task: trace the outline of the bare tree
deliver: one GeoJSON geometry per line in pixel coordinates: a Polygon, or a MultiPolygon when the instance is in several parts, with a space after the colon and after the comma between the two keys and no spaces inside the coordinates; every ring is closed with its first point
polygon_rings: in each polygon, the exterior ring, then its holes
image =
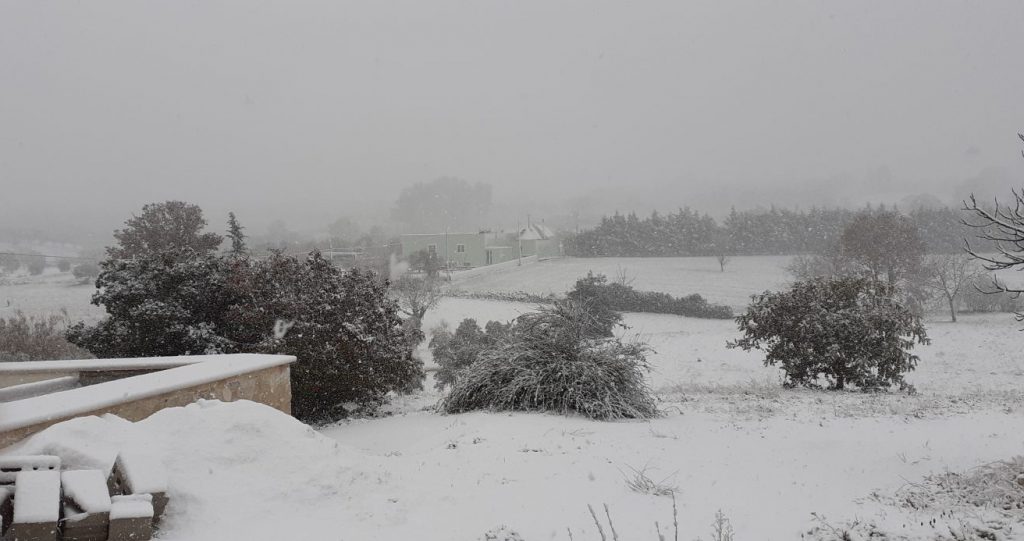
{"type": "Polygon", "coordinates": [[[969,254],[960,253],[940,254],[927,256],[923,264],[921,285],[940,296],[946,301],[953,322],[957,322],[957,308],[965,288],[973,287],[974,282],[981,274],[969,254]]]}
{"type": "Polygon", "coordinates": [[[414,276],[406,273],[392,283],[392,294],[398,302],[400,310],[412,320],[413,327],[417,329],[421,328],[423,318],[428,310],[436,306],[442,296],[440,281],[436,278],[414,276]]]}
{"type": "MultiPolygon", "coordinates": [[[[975,259],[981,261],[985,269],[990,271],[1011,270],[1024,270],[1024,189],[1018,190],[1011,190],[1014,200],[1012,204],[1004,205],[995,199],[992,209],[979,205],[973,194],[964,203],[963,209],[971,213],[973,220],[964,220],[965,225],[978,230],[977,237],[990,243],[994,247],[995,253],[983,254],[976,251],[970,244],[969,240],[965,239],[966,252],[975,259]]],[[[1024,292],[1024,288],[1007,284],[994,275],[989,293],[1007,293],[1018,299],[1024,292]]],[[[1017,321],[1024,321],[1024,313],[1017,313],[1017,321]]],[[[1024,142],[1024,134],[1019,134],[1020,139],[1024,142]]]]}
{"type": "Polygon", "coordinates": [[[727,231],[723,230],[719,230],[714,235],[712,245],[716,260],[720,267],[720,271],[724,272],[725,267],[730,260],[733,252],[733,244],[727,231]]]}
{"type": "Polygon", "coordinates": [[[632,286],[636,279],[636,275],[630,273],[628,267],[617,266],[615,277],[613,283],[621,285],[625,287],[632,287],[632,286]]]}

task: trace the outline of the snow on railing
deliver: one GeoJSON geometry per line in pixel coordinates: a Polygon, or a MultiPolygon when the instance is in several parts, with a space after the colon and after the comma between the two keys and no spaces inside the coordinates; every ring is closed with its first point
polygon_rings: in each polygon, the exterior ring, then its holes
{"type": "Polygon", "coordinates": [[[143,418],[163,407],[185,405],[198,398],[216,398],[224,400],[246,399],[264,402],[287,412],[290,408],[290,383],[288,366],[296,357],[280,355],[232,354],[142,359],[103,359],[72,361],[41,361],[18,363],[0,363],[0,377],[14,373],[46,373],[47,367],[57,378],[68,373],[105,372],[140,372],[133,376],[22,399],[0,403],[0,448],[57,422],[84,415],[94,415],[108,412],[123,416],[143,418]],[[266,374],[261,379],[254,376],[257,372],[266,374]]]}

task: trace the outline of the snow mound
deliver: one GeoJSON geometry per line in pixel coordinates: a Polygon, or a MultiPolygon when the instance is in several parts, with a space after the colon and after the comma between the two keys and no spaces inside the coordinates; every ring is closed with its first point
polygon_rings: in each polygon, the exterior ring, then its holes
{"type": "Polygon", "coordinates": [[[230,402],[200,401],[189,406],[165,409],[135,424],[113,416],[76,418],[53,426],[8,449],[2,450],[0,454],[57,453],[65,462],[65,467],[109,469],[112,453],[149,454],[166,468],[169,502],[161,527],[161,540],[250,539],[287,539],[302,533],[313,538],[336,531],[338,526],[332,519],[332,508],[340,509],[353,494],[352,452],[293,418],[270,407],[247,401],[230,402]]]}

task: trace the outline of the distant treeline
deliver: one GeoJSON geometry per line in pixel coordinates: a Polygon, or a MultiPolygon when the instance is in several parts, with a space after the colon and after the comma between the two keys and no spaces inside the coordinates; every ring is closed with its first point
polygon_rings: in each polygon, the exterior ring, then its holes
{"type": "MultiPolygon", "coordinates": [[[[635,257],[739,255],[774,255],[822,253],[836,244],[846,224],[860,211],[840,208],[812,208],[807,211],[774,208],[740,211],[735,210],[720,224],[712,217],[687,208],[665,215],[655,212],[645,218],[639,218],[636,214],[605,216],[597,227],[568,236],[565,243],[566,254],[581,257],[635,257]]],[[[963,214],[960,210],[945,208],[919,208],[906,213],[917,226],[922,239],[931,253],[955,252],[963,248],[965,236],[974,247],[983,248],[974,231],[962,223],[963,214]]]]}

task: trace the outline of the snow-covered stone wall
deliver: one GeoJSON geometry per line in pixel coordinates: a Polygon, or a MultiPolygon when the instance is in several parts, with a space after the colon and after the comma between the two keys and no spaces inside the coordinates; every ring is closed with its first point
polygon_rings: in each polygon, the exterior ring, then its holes
{"type": "Polygon", "coordinates": [[[136,422],[164,408],[187,405],[199,399],[216,399],[224,401],[249,400],[266,404],[286,413],[291,411],[290,365],[296,357],[279,355],[236,354],[127,360],[43,361],[28,363],[0,363],[0,379],[17,372],[22,376],[33,374],[29,380],[47,379],[40,376],[48,367],[50,377],[66,377],[70,374],[88,373],[102,381],[103,372],[95,367],[105,367],[121,376],[133,373],[139,374],[49,394],[0,403],[0,449],[54,424],[79,416],[111,414],[136,422]]]}

